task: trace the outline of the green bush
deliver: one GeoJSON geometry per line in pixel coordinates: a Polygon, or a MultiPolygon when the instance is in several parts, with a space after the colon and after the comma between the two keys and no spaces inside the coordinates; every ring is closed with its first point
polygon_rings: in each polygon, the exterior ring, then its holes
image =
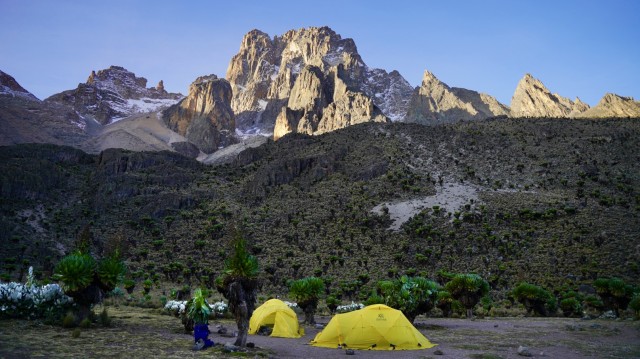
{"type": "Polygon", "coordinates": [[[149,293],[150,289],[151,290],[153,283],[150,279],[147,279],[143,281],[143,286],[145,294],[149,293]]]}
{"type": "Polygon", "coordinates": [[[305,314],[305,323],[310,324],[315,324],[314,314],[317,308],[318,301],[325,291],[325,285],[322,279],[315,277],[308,277],[291,282],[289,286],[289,295],[294,299],[305,314]]]}
{"type": "Polygon", "coordinates": [[[102,302],[105,296],[105,292],[109,292],[115,288],[121,279],[126,269],[123,262],[119,258],[117,251],[111,256],[104,259],[97,265],[94,258],[88,254],[86,247],[88,247],[84,241],[78,246],[85,249],[79,250],[63,258],[56,266],[54,272],[54,278],[62,282],[62,287],[65,291],[67,295],[71,296],[76,304],[76,310],[80,321],[81,320],[89,317],[91,313],[91,307],[95,304],[102,302]]]}
{"type": "Polygon", "coordinates": [[[573,316],[580,316],[582,312],[582,306],[580,302],[574,297],[570,297],[561,300],[559,305],[564,315],[568,317],[573,316]]]}
{"type": "Polygon", "coordinates": [[[134,280],[130,279],[126,279],[123,281],[123,285],[126,291],[130,294],[132,293],[136,285],[136,283],[134,280]]]}
{"type": "Polygon", "coordinates": [[[604,309],[604,304],[600,298],[598,296],[594,295],[587,295],[584,299],[583,303],[583,307],[587,307],[595,309],[601,311],[604,309]]]}
{"type": "Polygon", "coordinates": [[[538,286],[524,282],[523,282],[513,289],[512,294],[515,299],[524,305],[529,314],[535,313],[541,316],[546,316],[550,313],[554,313],[557,308],[557,302],[554,296],[553,296],[546,290],[538,286]]]}
{"type": "Polygon", "coordinates": [[[63,258],[56,266],[54,272],[54,278],[62,282],[62,288],[67,292],[77,292],[88,287],[94,281],[94,273],[96,266],[95,260],[90,255],[76,252],[63,258]]]}
{"type": "Polygon", "coordinates": [[[333,295],[330,295],[326,297],[325,302],[327,307],[332,315],[335,314],[336,308],[340,305],[340,301],[337,297],[333,295]]]}
{"type": "Polygon", "coordinates": [[[65,328],[71,328],[76,326],[76,319],[73,313],[70,312],[66,314],[62,320],[62,326],[65,328]]]}
{"type": "Polygon", "coordinates": [[[444,317],[450,317],[452,313],[452,304],[454,300],[450,293],[445,290],[440,290],[437,294],[436,303],[436,307],[441,310],[444,317]]]}
{"type": "Polygon", "coordinates": [[[109,291],[113,290],[121,281],[126,271],[125,265],[117,253],[116,254],[108,257],[99,262],[97,267],[97,271],[98,277],[101,283],[104,290],[109,291]]]}
{"type": "Polygon", "coordinates": [[[368,299],[367,304],[373,304],[374,301],[382,299],[384,304],[401,311],[412,323],[418,315],[428,312],[435,307],[437,294],[441,288],[436,282],[422,277],[412,277],[405,275],[400,278],[392,281],[382,281],[378,282],[376,293],[368,299]]]}
{"type": "Polygon", "coordinates": [[[246,247],[244,240],[237,240],[234,244],[234,250],[230,257],[225,262],[225,269],[224,274],[231,278],[255,278],[260,269],[256,257],[250,254],[246,247]]]}
{"type": "Polygon", "coordinates": [[[594,281],[594,285],[597,293],[602,299],[605,309],[614,310],[617,316],[619,316],[619,310],[625,310],[629,304],[633,296],[633,287],[625,283],[622,279],[616,278],[599,278],[594,281]]]}
{"type": "Polygon", "coordinates": [[[445,289],[450,293],[452,297],[459,301],[467,311],[467,317],[470,318],[473,316],[473,309],[480,299],[489,293],[489,285],[483,278],[476,274],[457,274],[445,285],[445,289]]]}

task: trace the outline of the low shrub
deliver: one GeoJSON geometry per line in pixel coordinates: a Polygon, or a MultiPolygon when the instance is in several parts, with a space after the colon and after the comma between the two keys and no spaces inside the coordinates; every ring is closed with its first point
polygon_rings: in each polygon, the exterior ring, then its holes
{"type": "Polygon", "coordinates": [[[580,302],[574,297],[570,297],[561,300],[559,306],[563,313],[567,317],[572,317],[580,316],[582,312],[582,306],[580,302]]]}
{"type": "Polygon", "coordinates": [[[541,316],[546,316],[551,313],[552,315],[557,309],[557,302],[555,297],[551,295],[548,291],[538,286],[524,282],[513,289],[512,294],[516,300],[524,305],[529,314],[537,314],[541,316]]]}
{"type": "Polygon", "coordinates": [[[68,312],[64,317],[62,320],[62,326],[65,328],[71,328],[76,326],[76,318],[73,314],[72,312],[68,312]]]}
{"type": "Polygon", "coordinates": [[[48,284],[43,286],[22,284],[22,283],[11,282],[0,284],[0,318],[23,318],[30,319],[50,317],[62,317],[67,311],[73,307],[73,300],[65,294],[60,286],[56,284],[48,284]]]}
{"type": "Polygon", "coordinates": [[[625,283],[622,279],[616,278],[599,278],[594,281],[594,286],[598,295],[601,297],[605,308],[615,311],[616,316],[620,317],[620,310],[625,310],[629,304],[633,296],[633,287],[625,283]]]}

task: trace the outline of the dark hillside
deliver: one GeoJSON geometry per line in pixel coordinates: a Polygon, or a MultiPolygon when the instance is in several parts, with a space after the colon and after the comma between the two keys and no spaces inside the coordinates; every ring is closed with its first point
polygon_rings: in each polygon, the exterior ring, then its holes
{"type": "Polygon", "coordinates": [[[5,277],[18,278],[31,263],[42,276],[50,272],[57,259],[71,248],[74,239],[86,228],[92,233],[97,251],[116,242],[126,243],[129,268],[136,279],[150,278],[177,287],[186,284],[211,286],[222,268],[233,227],[242,229],[263,269],[265,293],[284,292],[286,280],[312,275],[323,277],[331,289],[348,297],[380,279],[415,272],[438,280],[438,271],[479,272],[500,292],[523,279],[558,290],[563,285],[589,284],[594,278],[614,275],[636,284],[640,269],[640,120],[500,119],[431,127],[405,124],[364,124],[319,136],[290,135],[242,153],[236,163],[212,168],[170,152],[144,153],[110,150],[93,157],[67,148],[44,145],[1,147],[0,175],[2,179],[1,228],[0,270],[5,277]],[[398,230],[390,230],[396,202],[429,198],[457,190],[460,208],[450,209],[450,204],[426,205],[398,230]],[[388,203],[381,211],[371,211],[382,203],[388,203]]]}

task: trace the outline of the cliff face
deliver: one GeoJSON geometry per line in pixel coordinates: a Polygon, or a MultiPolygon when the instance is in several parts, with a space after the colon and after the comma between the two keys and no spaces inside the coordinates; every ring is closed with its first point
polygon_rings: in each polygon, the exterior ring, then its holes
{"type": "MultiPolygon", "coordinates": [[[[412,89],[406,80],[396,71],[389,73],[383,70],[370,68],[363,62],[352,39],[343,39],[328,27],[293,30],[272,39],[266,34],[258,30],[254,30],[245,35],[238,54],[234,56],[229,65],[226,77],[231,84],[234,93],[232,107],[237,117],[237,128],[242,133],[270,133],[275,131],[274,127],[279,126],[277,132],[282,133],[283,119],[287,117],[285,107],[289,108],[290,116],[293,110],[301,110],[301,105],[304,101],[306,115],[303,128],[305,133],[315,132],[321,120],[320,116],[328,104],[327,100],[337,98],[332,95],[335,73],[339,73],[342,85],[355,94],[369,98],[371,103],[377,107],[381,113],[393,120],[398,120],[404,117],[412,89]],[[318,100],[314,105],[321,106],[311,111],[309,99],[318,100]],[[326,92],[323,96],[317,96],[320,87],[326,92]],[[280,125],[276,125],[276,118],[281,118],[280,125]],[[311,91],[308,95],[301,92],[311,91]]],[[[350,107],[335,104],[336,108],[348,109],[350,107]]],[[[363,114],[354,114],[357,119],[363,114]]],[[[333,129],[335,124],[326,126],[333,129]]]]}
{"type": "Polygon", "coordinates": [[[363,122],[387,122],[387,119],[369,97],[360,92],[350,90],[341,76],[344,71],[343,65],[339,65],[335,68],[331,69],[329,74],[325,75],[319,67],[309,65],[305,67],[297,78],[291,92],[286,106],[282,108],[276,120],[273,137],[276,140],[288,133],[294,132],[314,135],[328,132],[363,122]]]}
{"type": "Polygon", "coordinates": [[[405,121],[426,124],[449,123],[464,120],[476,120],[509,114],[509,108],[499,102],[491,96],[467,89],[451,87],[437,79],[431,72],[425,70],[421,86],[414,91],[405,121]]]}
{"type": "Polygon", "coordinates": [[[174,105],[183,95],[166,92],[162,81],[155,87],[147,88],[147,80],[143,77],[138,77],[133,73],[119,66],[111,66],[110,68],[96,72],[92,72],[85,83],[80,83],[76,89],[65,91],[48,97],[45,101],[58,103],[72,107],[80,116],[92,119],[103,125],[105,125],[137,113],[151,112],[174,105]]]}
{"type": "Polygon", "coordinates": [[[541,81],[527,73],[519,82],[512,98],[511,105],[511,117],[537,117],[558,118],[575,116],[587,110],[589,106],[578,99],[574,102],[557,94],[553,94],[543,85],[541,81]]]}
{"type": "Polygon", "coordinates": [[[235,117],[231,108],[232,92],[229,82],[223,79],[218,79],[214,74],[197,78],[190,86],[189,95],[177,104],[170,107],[163,112],[163,120],[170,129],[185,137],[188,141],[194,144],[205,153],[211,153],[220,148],[237,142],[235,135],[235,117]]]}

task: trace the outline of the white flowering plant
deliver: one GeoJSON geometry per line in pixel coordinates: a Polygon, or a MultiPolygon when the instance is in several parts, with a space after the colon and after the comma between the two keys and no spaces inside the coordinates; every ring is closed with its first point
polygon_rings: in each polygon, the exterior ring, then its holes
{"type": "Polygon", "coordinates": [[[216,317],[222,317],[228,310],[228,304],[227,304],[222,301],[217,302],[209,305],[212,311],[212,313],[214,313],[216,317]]]}
{"type": "Polygon", "coordinates": [[[6,283],[0,283],[0,318],[25,318],[30,319],[50,317],[64,312],[73,306],[73,299],[65,295],[61,287],[57,284],[49,284],[41,286],[35,284],[32,267],[29,269],[27,284],[14,282],[6,283]]]}
{"type": "Polygon", "coordinates": [[[299,305],[295,302],[284,301],[285,304],[289,307],[293,309],[297,308],[298,306],[299,305]]]}
{"type": "MultiPolygon", "coordinates": [[[[187,301],[181,301],[169,300],[165,305],[164,310],[178,318],[185,315],[187,307],[187,301]]],[[[217,317],[222,317],[228,310],[228,304],[222,301],[217,302],[212,304],[208,303],[212,313],[217,317]]]]}
{"type": "Polygon", "coordinates": [[[364,308],[364,304],[360,303],[356,303],[352,301],[350,304],[342,305],[338,306],[335,310],[339,313],[345,313],[357,310],[364,308]]]}

